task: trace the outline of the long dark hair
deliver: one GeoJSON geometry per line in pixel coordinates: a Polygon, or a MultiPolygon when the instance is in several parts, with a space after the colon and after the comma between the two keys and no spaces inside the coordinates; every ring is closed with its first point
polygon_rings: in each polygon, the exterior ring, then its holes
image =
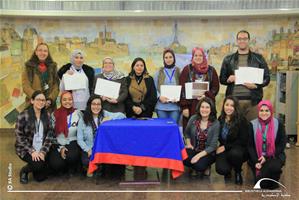
{"type": "Polygon", "coordinates": [[[36,52],[37,48],[42,45],[46,46],[48,49],[48,55],[45,61],[45,64],[48,66],[53,63],[54,63],[54,62],[50,53],[50,51],[49,46],[45,43],[39,43],[36,47],[32,55],[28,61],[26,62],[34,63],[38,64],[40,62],[35,52],[36,52]]]}
{"type": "MultiPolygon", "coordinates": [[[[47,127],[49,123],[49,116],[45,105],[45,107],[41,109],[40,121],[41,120],[47,127]]],[[[32,104],[27,108],[29,116],[29,121],[30,123],[34,123],[37,120],[35,112],[32,104]]],[[[31,97],[31,100],[35,100],[36,97],[41,94],[45,96],[45,98],[46,98],[45,94],[42,91],[38,90],[36,92],[35,90],[31,97]]],[[[45,126],[44,128],[46,128],[45,126]]]]}
{"type": "Polygon", "coordinates": [[[204,102],[209,104],[210,106],[211,111],[208,119],[210,122],[214,122],[217,118],[217,113],[216,108],[214,103],[210,98],[206,97],[205,97],[201,99],[198,103],[196,107],[196,113],[198,117],[199,121],[200,119],[201,121],[202,117],[200,113],[200,108],[202,104],[203,102],[204,104],[204,102]]]}
{"type": "Polygon", "coordinates": [[[135,74],[134,67],[137,62],[140,61],[144,64],[144,70],[142,74],[142,75],[148,72],[147,71],[147,70],[145,62],[143,58],[139,57],[138,57],[136,58],[135,58],[131,65],[131,70],[129,74],[131,76],[133,76],[135,74]]]}
{"type": "MultiPolygon", "coordinates": [[[[93,95],[88,99],[86,108],[83,115],[83,119],[85,124],[88,125],[92,126],[93,119],[93,115],[91,109],[91,105],[93,100],[98,99],[100,99],[101,103],[102,106],[102,100],[100,96],[98,95],[93,95]]],[[[104,114],[103,107],[100,112],[98,117],[100,118],[104,116],[104,114]]]]}
{"type": "Polygon", "coordinates": [[[221,114],[219,117],[219,120],[222,127],[225,122],[226,114],[224,110],[224,106],[227,101],[228,100],[234,101],[233,102],[234,112],[233,112],[229,122],[228,125],[229,123],[230,132],[232,135],[236,135],[240,127],[240,124],[243,118],[243,116],[241,112],[238,100],[234,97],[229,95],[230,96],[225,97],[224,101],[223,102],[221,114]]]}

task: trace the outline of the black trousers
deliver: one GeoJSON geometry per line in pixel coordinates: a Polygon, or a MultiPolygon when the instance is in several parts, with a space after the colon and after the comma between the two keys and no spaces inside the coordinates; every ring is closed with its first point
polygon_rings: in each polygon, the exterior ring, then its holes
{"type": "Polygon", "coordinates": [[[66,159],[63,159],[61,156],[60,152],[58,152],[57,147],[52,148],[49,154],[49,164],[52,169],[57,172],[59,172],[69,170],[74,170],[79,166],[80,162],[80,149],[77,143],[77,141],[71,141],[69,145],[65,145],[65,147],[69,150],[67,151],[66,152],[66,159]]]}
{"type": "Polygon", "coordinates": [[[184,165],[193,169],[197,171],[202,172],[209,168],[215,161],[215,154],[214,152],[203,157],[197,162],[193,164],[192,165],[191,160],[198,152],[195,151],[191,149],[186,149],[188,156],[188,158],[183,161],[184,165]]]}
{"type": "MultiPolygon", "coordinates": [[[[282,168],[284,164],[280,159],[276,158],[269,158],[271,159],[267,159],[265,163],[263,164],[259,174],[257,177],[255,166],[252,164],[250,165],[255,178],[255,182],[263,178],[269,178],[274,180],[279,181],[282,172],[282,168]]],[[[262,187],[260,188],[271,189],[276,187],[277,183],[267,180],[263,180],[260,185],[262,187]]]]}
{"type": "Polygon", "coordinates": [[[248,158],[247,153],[245,148],[239,147],[235,147],[227,151],[225,151],[219,154],[216,154],[216,162],[215,164],[216,172],[221,175],[226,175],[230,173],[233,168],[237,173],[238,173],[242,171],[242,165],[247,159],[248,158]]]}
{"type": "Polygon", "coordinates": [[[32,172],[33,174],[33,178],[37,181],[42,181],[46,179],[48,174],[48,168],[47,157],[45,157],[45,161],[34,161],[32,160],[32,156],[28,153],[27,152],[23,158],[21,156],[20,158],[28,164],[23,168],[23,169],[25,173],[29,173],[32,172]]]}
{"type": "Polygon", "coordinates": [[[81,151],[81,161],[84,168],[88,168],[89,164],[89,160],[88,153],[82,150],[81,151]]]}

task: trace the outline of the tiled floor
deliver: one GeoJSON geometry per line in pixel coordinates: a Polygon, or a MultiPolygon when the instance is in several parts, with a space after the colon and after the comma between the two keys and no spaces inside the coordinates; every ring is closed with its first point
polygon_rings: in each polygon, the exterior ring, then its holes
{"type": "MultiPolygon", "coordinates": [[[[217,174],[213,165],[211,176],[203,179],[195,178],[191,178],[186,174],[175,180],[170,179],[167,173],[163,174],[161,169],[156,169],[148,168],[149,176],[149,180],[157,180],[156,172],[158,171],[161,182],[159,185],[151,185],[125,186],[119,185],[119,181],[107,180],[99,179],[97,186],[94,178],[86,178],[79,175],[69,178],[65,176],[61,177],[52,177],[41,183],[33,181],[31,175],[29,184],[23,185],[19,183],[19,170],[25,164],[15,155],[14,142],[15,139],[13,131],[3,132],[0,133],[1,171],[1,191],[0,200],[12,200],[16,199],[29,200],[40,200],[38,199],[49,200],[55,199],[64,200],[77,200],[86,199],[90,200],[95,199],[100,200],[105,199],[114,200],[119,199],[124,200],[129,199],[140,200],[164,199],[171,200],[208,199],[210,200],[217,199],[233,200],[238,199],[244,200],[249,199],[299,199],[299,147],[292,146],[291,148],[286,150],[287,156],[287,162],[280,181],[286,188],[280,188],[281,192],[264,192],[253,190],[253,184],[251,174],[246,163],[243,166],[244,185],[238,186],[233,183],[233,179],[225,184],[223,177],[217,174]]],[[[132,178],[132,172],[129,168],[126,172],[127,179],[132,178]]]]}

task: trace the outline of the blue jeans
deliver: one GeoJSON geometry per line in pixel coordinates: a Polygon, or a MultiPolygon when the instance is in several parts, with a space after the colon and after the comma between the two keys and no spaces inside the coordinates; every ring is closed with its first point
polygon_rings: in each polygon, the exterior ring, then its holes
{"type": "Polygon", "coordinates": [[[173,119],[178,125],[180,118],[180,112],[179,110],[169,111],[160,110],[156,110],[156,111],[158,118],[169,118],[173,119]]]}

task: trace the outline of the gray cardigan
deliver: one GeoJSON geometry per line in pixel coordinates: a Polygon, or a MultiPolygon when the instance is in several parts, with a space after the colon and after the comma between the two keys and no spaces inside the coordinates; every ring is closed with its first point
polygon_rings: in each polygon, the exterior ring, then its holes
{"type": "MultiPolygon", "coordinates": [[[[205,151],[209,154],[216,150],[217,146],[219,133],[220,129],[220,124],[218,120],[215,120],[209,128],[208,131],[207,142],[206,140],[205,147],[206,145],[205,151]]],[[[191,116],[189,120],[186,128],[185,133],[187,139],[190,139],[192,146],[194,146],[196,141],[197,133],[196,127],[194,123],[197,120],[198,116],[196,113],[195,115],[191,116]]]]}

